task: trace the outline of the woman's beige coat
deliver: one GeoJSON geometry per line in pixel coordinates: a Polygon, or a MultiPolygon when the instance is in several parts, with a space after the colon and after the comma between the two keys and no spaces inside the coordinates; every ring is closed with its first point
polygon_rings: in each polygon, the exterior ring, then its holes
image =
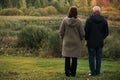
{"type": "Polygon", "coordinates": [[[84,35],[84,30],[82,26],[81,21],[79,18],[71,18],[65,17],[62,22],[60,26],[59,32],[62,39],[63,39],[62,50],[62,56],[67,57],[79,57],[80,56],[81,46],[81,40],[83,39],[84,35]]]}

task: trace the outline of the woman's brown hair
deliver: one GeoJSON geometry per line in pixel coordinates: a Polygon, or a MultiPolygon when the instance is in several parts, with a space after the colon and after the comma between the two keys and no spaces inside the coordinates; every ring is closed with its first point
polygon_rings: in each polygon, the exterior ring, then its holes
{"type": "Polygon", "coordinates": [[[77,8],[78,7],[73,6],[69,9],[68,14],[69,19],[70,18],[75,17],[73,18],[77,18],[78,13],[77,8]]]}

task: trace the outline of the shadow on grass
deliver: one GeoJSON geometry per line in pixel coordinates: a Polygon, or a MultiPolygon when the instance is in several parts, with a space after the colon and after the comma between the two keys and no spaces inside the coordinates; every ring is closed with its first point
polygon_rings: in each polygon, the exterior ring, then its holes
{"type": "Polygon", "coordinates": [[[51,73],[47,72],[45,73],[39,72],[33,72],[32,74],[32,72],[25,74],[27,73],[23,73],[11,72],[0,72],[0,80],[120,80],[120,71],[113,72],[111,71],[105,71],[100,74],[101,75],[96,76],[92,77],[94,76],[88,76],[88,73],[77,73],[76,77],[67,77],[63,74],[65,73],[57,72],[49,72],[51,73]]]}
{"type": "Polygon", "coordinates": [[[20,73],[14,72],[8,71],[10,72],[0,72],[0,80],[16,80],[16,79],[19,74],[20,73]]]}
{"type": "Polygon", "coordinates": [[[99,75],[95,76],[90,76],[86,73],[79,73],[75,76],[77,77],[67,77],[63,74],[60,75],[59,73],[59,77],[52,78],[51,80],[120,80],[120,71],[113,72],[107,71],[105,71],[99,75]]]}

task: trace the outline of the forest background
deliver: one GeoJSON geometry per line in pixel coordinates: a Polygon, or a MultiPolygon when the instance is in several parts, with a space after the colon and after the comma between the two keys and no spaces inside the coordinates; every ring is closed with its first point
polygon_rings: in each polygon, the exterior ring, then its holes
{"type": "Polygon", "coordinates": [[[36,16],[42,16],[60,14],[66,14],[70,6],[77,6],[78,10],[79,13],[82,14],[90,14],[91,10],[92,7],[96,5],[98,5],[102,7],[103,9],[103,11],[102,13],[107,15],[108,14],[108,15],[111,14],[118,14],[118,13],[120,9],[120,4],[119,6],[120,1],[118,0],[0,0],[0,14],[3,15],[21,15],[36,16]],[[110,11],[109,14],[108,13],[108,12],[106,11],[110,11]],[[103,8],[108,8],[106,9],[103,8]]]}
{"type": "MultiPolygon", "coordinates": [[[[69,10],[70,6],[77,6],[78,10],[78,14],[82,21],[84,26],[86,20],[92,13],[92,7],[98,4],[101,8],[101,14],[108,20],[109,26],[110,34],[106,40],[105,41],[105,45],[103,57],[105,58],[109,58],[116,59],[120,58],[120,37],[118,37],[120,32],[120,5],[119,6],[120,0],[0,0],[0,49],[0,55],[14,55],[31,56],[50,57],[61,57],[61,51],[62,41],[59,37],[58,30],[61,22],[63,18],[67,15],[67,11],[69,10]]],[[[85,43],[85,41],[83,41],[82,46],[82,52],[81,56],[83,57],[87,57],[87,51],[85,43]]]]}

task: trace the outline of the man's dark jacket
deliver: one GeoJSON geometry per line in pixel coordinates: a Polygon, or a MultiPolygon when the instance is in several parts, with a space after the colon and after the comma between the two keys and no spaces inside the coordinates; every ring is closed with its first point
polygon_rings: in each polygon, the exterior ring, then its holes
{"type": "Polygon", "coordinates": [[[108,24],[106,20],[99,14],[94,14],[88,18],[85,25],[85,40],[87,40],[87,46],[90,48],[102,48],[104,43],[104,39],[108,36],[109,32],[108,31],[108,24]]]}

